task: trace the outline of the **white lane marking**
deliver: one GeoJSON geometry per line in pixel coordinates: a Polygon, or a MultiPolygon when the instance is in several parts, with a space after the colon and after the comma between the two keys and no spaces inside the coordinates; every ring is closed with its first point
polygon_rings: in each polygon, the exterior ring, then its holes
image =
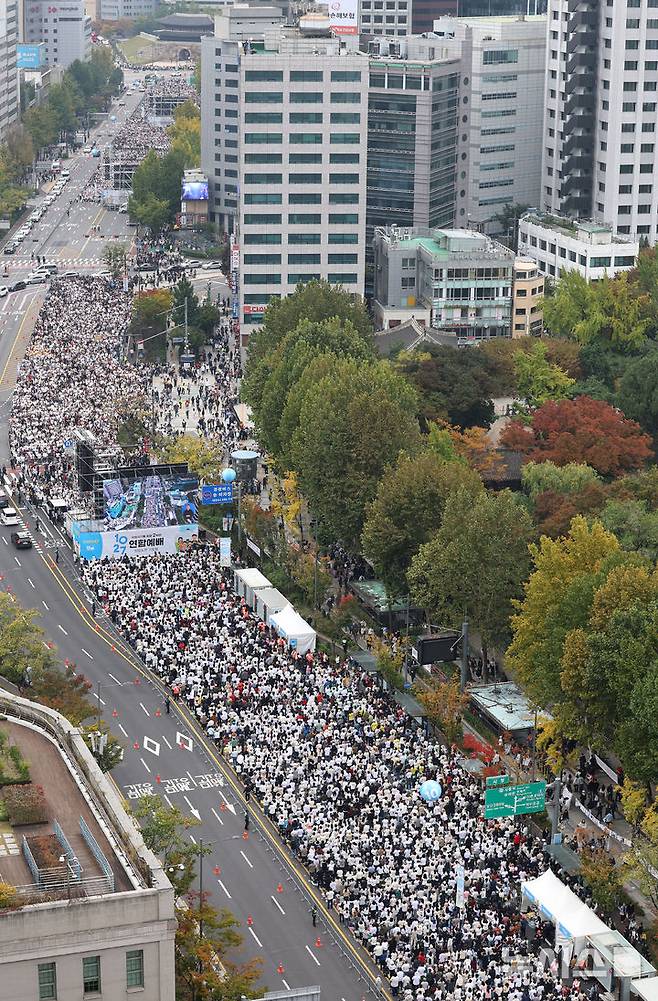
{"type": "Polygon", "coordinates": [[[196,846],[197,842],[193,835],[191,834],[190,833],[190,838],[192,842],[193,842],[196,846]]]}
{"type": "Polygon", "coordinates": [[[290,986],[287,981],[283,978],[282,977],[282,982],[287,990],[289,991],[291,990],[290,986]]]}
{"type": "Polygon", "coordinates": [[[151,774],[151,770],[148,765],[142,757],[140,757],[140,759],[145,768],[149,774],[151,774]]]}
{"type": "Polygon", "coordinates": [[[6,546],[7,545],[8,545],[7,539],[3,537],[2,536],[2,540],[6,546]]]}
{"type": "Polygon", "coordinates": [[[58,628],[64,635],[68,635],[68,633],[62,625],[58,624],[57,623],[58,628]]]}
{"type": "Polygon", "coordinates": [[[193,742],[192,738],[177,731],[176,736],[176,743],[181,747],[191,752],[193,749],[193,742]]]}
{"type": "Polygon", "coordinates": [[[163,735],[163,739],[164,741],[171,750],[172,748],[172,746],[166,737],[166,736],[163,735]]]}
{"type": "Polygon", "coordinates": [[[90,659],[92,660],[94,659],[92,655],[84,648],[82,648],[82,652],[90,659]]]}
{"type": "Polygon", "coordinates": [[[27,580],[30,585],[34,590],[35,588],[35,586],[32,580],[28,576],[27,580]]]}
{"type": "Polygon", "coordinates": [[[249,867],[253,869],[254,867],[250,860],[242,850],[240,850],[240,853],[245,861],[249,866],[249,867]]]}
{"type": "Polygon", "coordinates": [[[226,806],[231,812],[235,817],[236,813],[235,806],[227,800],[227,799],[221,791],[218,791],[219,795],[224,802],[226,806]]]}
{"type": "Polygon", "coordinates": [[[108,677],[110,677],[117,685],[122,686],[123,683],[118,680],[113,674],[108,672],[108,677]]]}
{"type": "Polygon", "coordinates": [[[252,935],[252,936],[260,948],[263,948],[262,943],[256,934],[251,926],[248,926],[249,930],[249,931],[252,935]]]}
{"type": "Polygon", "coordinates": [[[43,599],[42,602],[42,603],[45,609],[49,611],[49,608],[47,604],[43,599]]]}
{"type": "Polygon", "coordinates": [[[171,801],[167,795],[165,793],[164,797],[165,801],[166,801],[170,808],[173,808],[173,805],[171,801]]]}
{"type": "Polygon", "coordinates": [[[222,879],[218,879],[218,883],[227,895],[228,899],[232,899],[231,895],[221,880],[222,879]]]}
{"type": "Polygon", "coordinates": [[[144,736],[143,743],[143,748],[158,757],[160,753],[160,746],[158,742],[147,736],[144,736]]]}
{"type": "Polygon", "coordinates": [[[211,811],[219,823],[223,826],[224,822],[214,808],[211,808],[211,811]]]}
{"type": "Polygon", "coordinates": [[[121,723],[117,724],[124,735],[124,736],[128,737],[127,731],[125,729],[121,723]]]}
{"type": "Polygon", "coordinates": [[[272,894],[271,898],[273,902],[279,910],[283,916],[286,912],[280,904],[272,894]]]}
{"type": "Polygon", "coordinates": [[[17,556],[14,556],[15,561],[20,568],[21,564],[17,556]]]}
{"type": "Polygon", "coordinates": [[[318,967],[321,965],[320,962],[312,951],[308,945],[305,945],[305,949],[309,954],[318,967]]]}
{"type": "Polygon", "coordinates": [[[191,812],[196,818],[198,820],[200,820],[200,814],[197,808],[192,805],[188,797],[185,794],[184,798],[191,812]]]}
{"type": "Polygon", "coordinates": [[[147,716],[150,717],[150,714],[141,701],[139,704],[142,709],[147,716]]]}
{"type": "Polygon", "coordinates": [[[97,698],[101,705],[105,705],[105,700],[96,692],[91,691],[93,692],[90,693],[95,697],[97,698]]]}

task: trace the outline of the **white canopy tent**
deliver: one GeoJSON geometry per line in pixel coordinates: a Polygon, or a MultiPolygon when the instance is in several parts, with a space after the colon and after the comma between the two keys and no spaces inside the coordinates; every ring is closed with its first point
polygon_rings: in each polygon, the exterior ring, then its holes
{"type": "Polygon", "coordinates": [[[257,616],[269,624],[272,615],[284,609],[289,603],[288,599],[279,591],[273,587],[267,587],[255,591],[255,611],[257,616]]]}
{"type": "Polygon", "coordinates": [[[658,976],[639,979],[631,980],[631,989],[634,994],[646,1001],[658,1001],[658,976]]]}
{"type": "Polygon", "coordinates": [[[268,588],[272,587],[271,583],[257,568],[245,568],[234,570],[234,591],[242,597],[244,597],[248,605],[253,608],[255,603],[255,593],[262,588],[268,588]]]}
{"type": "Polygon", "coordinates": [[[316,641],[316,634],[312,627],[296,612],[292,605],[288,604],[285,608],[275,613],[270,616],[269,623],[274,626],[278,634],[292,647],[302,654],[315,649],[316,641]]]}
{"type": "Polygon", "coordinates": [[[555,924],[557,939],[572,940],[583,939],[587,936],[609,931],[608,928],[585,903],[549,869],[540,876],[522,883],[522,895],[537,908],[543,916],[555,924]]]}

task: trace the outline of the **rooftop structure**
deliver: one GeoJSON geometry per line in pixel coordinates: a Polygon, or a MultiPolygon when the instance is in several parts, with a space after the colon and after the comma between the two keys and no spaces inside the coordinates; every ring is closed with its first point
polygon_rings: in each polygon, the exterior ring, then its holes
{"type": "Polygon", "coordinates": [[[174,1001],[174,893],[158,859],[145,847],[139,832],[107,778],[101,772],[77,730],[56,712],[0,690],[0,731],[4,748],[16,747],[12,760],[22,763],[17,775],[2,774],[14,782],[0,788],[4,820],[0,822],[0,882],[15,888],[8,905],[0,913],[0,970],[3,997],[71,1000],[94,992],[111,1001],[125,1001],[126,993],[137,988],[143,1001],[174,1001]]]}
{"type": "Polygon", "coordinates": [[[542,274],[555,278],[569,270],[576,270],[589,280],[596,280],[634,267],[639,253],[639,242],[614,234],[612,227],[608,224],[588,221],[573,221],[562,217],[531,211],[520,218],[518,229],[518,241],[519,253],[526,255],[534,260],[542,274]]]}

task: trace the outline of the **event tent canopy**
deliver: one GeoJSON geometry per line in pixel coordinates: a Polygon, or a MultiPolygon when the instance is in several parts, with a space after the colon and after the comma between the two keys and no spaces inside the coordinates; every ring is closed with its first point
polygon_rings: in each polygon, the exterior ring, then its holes
{"type": "Polygon", "coordinates": [[[245,568],[234,570],[234,591],[245,599],[252,608],[255,602],[255,592],[260,589],[272,586],[270,581],[256,568],[245,568]]]}
{"type": "Polygon", "coordinates": [[[285,608],[289,603],[288,599],[279,591],[275,588],[270,586],[259,589],[255,592],[255,613],[268,624],[273,614],[285,608]]]}
{"type": "Polygon", "coordinates": [[[631,988],[633,992],[645,1001],[658,1001],[658,976],[632,980],[631,983],[631,988]]]}
{"type": "Polygon", "coordinates": [[[609,929],[585,903],[549,869],[540,876],[522,883],[523,896],[533,903],[545,917],[554,922],[559,933],[566,938],[581,938],[609,931],[609,929]]]}
{"type": "Polygon", "coordinates": [[[269,620],[281,637],[287,641],[289,645],[301,653],[315,650],[316,640],[316,634],[312,627],[296,612],[292,605],[288,604],[285,608],[271,615],[269,620]]]}

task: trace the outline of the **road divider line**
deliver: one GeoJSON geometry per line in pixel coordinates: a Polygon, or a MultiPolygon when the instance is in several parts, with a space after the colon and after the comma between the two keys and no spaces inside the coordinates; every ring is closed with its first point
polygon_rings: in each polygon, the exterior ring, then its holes
{"type": "Polygon", "coordinates": [[[33,582],[30,577],[27,577],[27,580],[30,585],[34,590],[35,588],[35,586],[33,582]]]}
{"type": "Polygon", "coordinates": [[[108,672],[108,677],[110,677],[117,685],[122,686],[123,683],[116,678],[112,673],[108,672]]]}
{"type": "Polygon", "coordinates": [[[163,740],[167,745],[169,749],[173,749],[171,744],[166,737],[167,736],[162,735],[163,739],[163,740]]]}
{"type": "Polygon", "coordinates": [[[150,717],[150,714],[142,702],[139,702],[139,704],[142,709],[147,716],[148,717],[150,717]]]}
{"type": "Polygon", "coordinates": [[[42,603],[45,609],[48,611],[50,610],[49,607],[46,602],[42,599],[42,603]]]}
{"type": "Polygon", "coordinates": [[[82,648],[82,652],[90,659],[92,660],[94,659],[92,655],[84,648],[82,648]]]}
{"type": "Polygon", "coordinates": [[[96,692],[93,691],[89,694],[92,694],[98,700],[101,705],[105,705],[105,700],[96,692]]]}
{"type": "Polygon", "coordinates": [[[262,942],[260,940],[256,934],[251,926],[249,926],[248,929],[254,939],[259,947],[263,948],[262,942]]]}
{"type": "Polygon", "coordinates": [[[127,739],[128,736],[128,734],[127,732],[121,723],[118,724],[119,728],[127,739]]]}
{"type": "Polygon", "coordinates": [[[241,851],[240,849],[240,853],[245,861],[249,866],[249,867],[253,869],[254,868],[253,864],[242,849],[241,851]]]}
{"type": "Polygon", "coordinates": [[[65,635],[69,635],[67,631],[62,625],[58,623],[57,626],[60,631],[65,635]]]}
{"type": "Polygon", "coordinates": [[[221,879],[217,879],[218,883],[221,887],[225,893],[228,898],[228,899],[232,899],[231,895],[221,879]]]}
{"type": "Polygon", "coordinates": [[[140,760],[148,773],[151,774],[151,769],[142,757],[140,757],[140,760]]]}
{"type": "Polygon", "coordinates": [[[286,990],[290,991],[292,989],[291,988],[288,982],[283,978],[282,977],[282,982],[286,990]]]}
{"type": "Polygon", "coordinates": [[[211,808],[211,811],[219,823],[223,826],[224,824],[223,820],[221,818],[214,808],[211,808]]]}
{"type": "Polygon", "coordinates": [[[279,910],[281,914],[285,916],[286,912],[280,904],[272,894],[271,898],[273,902],[279,910]]]}
{"type": "Polygon", "coordinates": [[[312,951],[308,945],[305,945],[305,949],[316,964],[319,968],[320,964],[321,966],[320,962],[312,951]]]}

